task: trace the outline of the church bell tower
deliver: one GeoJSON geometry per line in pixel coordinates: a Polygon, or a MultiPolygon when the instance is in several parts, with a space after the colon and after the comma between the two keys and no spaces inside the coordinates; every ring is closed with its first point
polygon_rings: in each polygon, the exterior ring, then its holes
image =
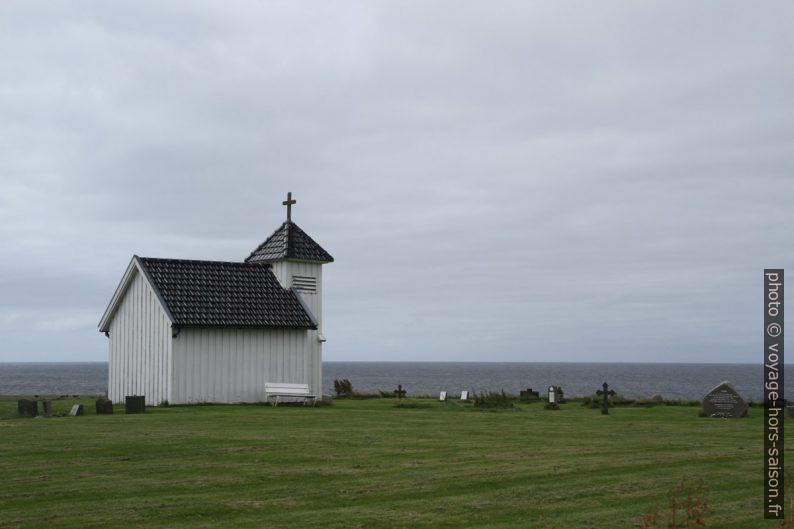
{"type": "Polygon", "coordinates": [[[249,263],[268,263],[283,287],[293,291],[312,315],[317,325],[318,340],[325,341],[322,332],[322,265],[335,261],[333,257],[317,243],[296,224],[291,220],[291,209],[296,202],[290,191],[282,204],[287,207],[287,219],[278,229],[251,253],[245,261],[249,263]]]}

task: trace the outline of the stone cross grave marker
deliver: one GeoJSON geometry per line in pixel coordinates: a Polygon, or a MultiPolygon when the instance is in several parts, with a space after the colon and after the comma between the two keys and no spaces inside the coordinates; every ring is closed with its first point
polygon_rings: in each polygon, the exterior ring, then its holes
{"type": "Polygon", "coordinates": [[[398,384],[398,388],[393,392],[397,395],[398,400],[400,400],[405,396],[407,392],[406,391],[402,386],[401,384],[398,384]]]}
{"type": "Polygon", "coordinates": [[[609,413],[608,410],[609,403],[608,402],[609,397],[616,395],[616,393],[614,390],[610,390],[608,383],[604,382],[602,386],[602,390],[597,390],[596,394],[603,397],[602,400],[602,406],[601,413],[605,415],[609,413]]]}
{"type": "Polygon", "coordinates": [[[729,382],[724,381],[712,389],[704,396],[702,405],[704,414],[708,417],[739,418],[745,416],[749,406],[729,382]]]}

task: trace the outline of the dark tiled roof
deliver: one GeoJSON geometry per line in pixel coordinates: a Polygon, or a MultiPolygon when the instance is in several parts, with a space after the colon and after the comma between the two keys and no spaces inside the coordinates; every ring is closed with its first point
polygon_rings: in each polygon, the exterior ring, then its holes
{"type": "Polygon", "coordinates": [[[137,258],[148,276],[173,319],[175,325],[284,327],[315,328],[315,325],[294,293],[282,287],[268,265],[226,262],[146,258],[137,258]]]}
{"type": "Polygon", "coordinates": [[[327,252],[299,227],[290,221],[286,221],[266,240],[250,254],[246,261],[250,263],[261,262],[271,262],[282,259],[292,259],[321,262],[325,263],[334,261],[333,257],[327,252]]]}

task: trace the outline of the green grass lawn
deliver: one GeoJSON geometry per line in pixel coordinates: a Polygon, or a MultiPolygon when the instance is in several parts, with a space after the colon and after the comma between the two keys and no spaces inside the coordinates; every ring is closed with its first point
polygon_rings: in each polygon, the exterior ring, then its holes
{"type": "MultiPolygon", "coordinates": [[[[762,520],[762,409],[752,407],[748,418],[737,420],[699,418],[695,407],[617,408],[608,417],[573,402],[556,411],[545,411],[540,404],[517,405],[514,409],[491,411],[473,409],[469,403],[409,400],[425,407],[396,409],[391,399],[338,400],[331,406],[313,408],[257,405],[151,408],[143,415],[96,416],[88,399],[85,417],[13,418],[16,401],[0,400],[0,527],[139,527],[374,528],[635,528],[647,507],[665,507],[667,495],[684,475],[703,480],[713,512],[704,519],[708,528],[771,528],[778,524],[762,520]]],[[[66,411],[75,400],[55,401],[56,411],[66,411]]]]}

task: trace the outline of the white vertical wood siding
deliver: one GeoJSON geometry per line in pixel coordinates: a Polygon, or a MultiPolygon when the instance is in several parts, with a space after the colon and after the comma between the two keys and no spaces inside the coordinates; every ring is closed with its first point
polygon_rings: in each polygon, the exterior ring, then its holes
{"type": "Polygon", "coordinates": [[[317,282],[316,292],[312,293],[303,291],[299,292],[300,296],[312,312],[318,322],[318,329],[322,331],[322,265],[315,263],[311,263],[295,261],[281,261],[272,264],[272,270],[282,285],[288,289],[292,288],[292,280],[293,276],[314,277],[317,282]]]}
{"type": "Polygon", "coordinates": [[[172,370],[171,369],[171,331],[170,322],[155,293],[140,273],[136,272],[135,276],[128,288],[110,325],[109,334],[109,372],[108,397],[115,402],[123,402],[126,395],[145,395],[147,405],[157,405],[166,400],[170,400],[172,370]]]}
{"type": "Polygon", "coordinates": [[[307,383],[317,395],[321,395],[321,363],[320,344],[317,340],[317,332],[300,329],[249,329],[198,327],[194,328],[183,328],[173,342],[174,377],[171,403],[221,402],[226,403],[264,401],[264,386],[266,382],[307,383]]]}

